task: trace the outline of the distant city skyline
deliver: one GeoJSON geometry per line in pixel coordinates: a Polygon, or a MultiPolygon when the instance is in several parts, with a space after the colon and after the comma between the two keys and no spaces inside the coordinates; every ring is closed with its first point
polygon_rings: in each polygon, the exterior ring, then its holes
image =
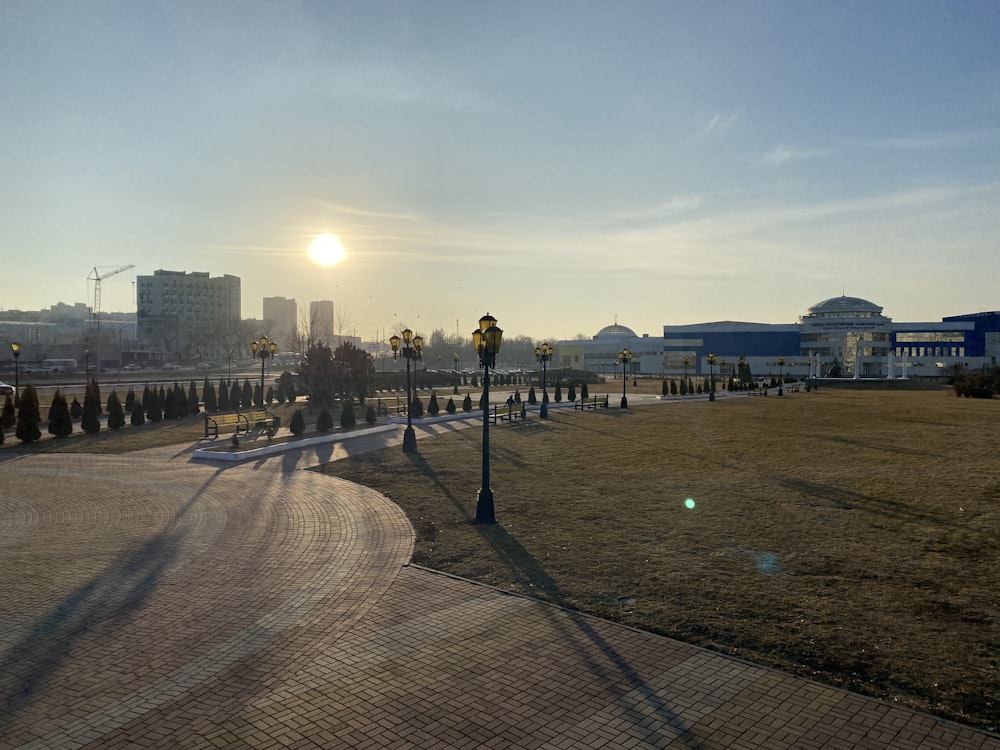
{"type": "Polygon", "coordinates": [[[368,340],[400,326],[470,332],[481,314],[491,312],[507,334],[569,339],[618,321],[638,332],[658,335],[663,326],[721,320],[791,323],[818,301],[842,294],[874,300],[895,320],[916,321],[1000,308],[1000,44],[1000,5],[992,0],[828,3],[641,0],[477,3],[439,0],[352,3],[298,0],[277,4],[10,1],[0,6],[0,162],[4,170],[0,224],[5,272],[0,280],[0,312],[91,300],[91,269],[136,265],[102,285],[102,312],[135,310],[135,276],[165,269],[241,277],[243,318],[263,319],[262,299],[332,300],[351,331],[368,340]]]}

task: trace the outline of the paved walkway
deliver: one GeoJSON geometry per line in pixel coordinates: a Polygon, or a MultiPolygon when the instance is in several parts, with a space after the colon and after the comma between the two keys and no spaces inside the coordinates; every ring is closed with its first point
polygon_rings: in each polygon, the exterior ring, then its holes
{"type": "Polygon", "coordinates": [[[666,639],[408,565],[413,531],[400,510],[377,492],[299,468],[399,439],[385,433],[364,443],[352,441],[229,467],[189,461],[189,451],[174,448],[117,456],[47,455],[12,457],[0,465],[0,748],[385,748],[1000,748],[998,738],[666,639]]]}

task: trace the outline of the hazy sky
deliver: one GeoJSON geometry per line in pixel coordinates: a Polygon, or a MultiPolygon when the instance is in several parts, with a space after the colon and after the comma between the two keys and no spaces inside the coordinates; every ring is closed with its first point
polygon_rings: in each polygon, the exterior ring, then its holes
{"type": "Polygon", "coordinates": [[[161,268],[241,276],[244,316],[261,317],[263,296],[335,300],[364,339],[404,321],[427,335],[434,327],[466,334],[488,310],[510,336],[563,337],[592,333],[616,319],[640,333],[660,334],[663,325],[725,320],[792,322],[811,304],[842,293],[874,300],[899,322],[1000,308],[1000,1],[860,2],[483,1],[339,2],[0,0],[0,310],[89,301],[91,269],[137,265],[103,283],[103,310],[134,310],[133,277],[161,268]],[[348,256],[334,268],[318,268],[305,254],[312,237],[324,231],[339,235],[348,256]]]}

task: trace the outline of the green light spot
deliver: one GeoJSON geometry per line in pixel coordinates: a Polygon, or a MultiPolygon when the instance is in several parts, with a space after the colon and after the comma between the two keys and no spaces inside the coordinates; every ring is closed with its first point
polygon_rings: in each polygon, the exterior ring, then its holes
{"type": "Polygon", "coordinates": [[[687,498],[684,502],[686,508],[689,509],[694,509],[696,505],[695,501],[691,498],[687,498]]]}

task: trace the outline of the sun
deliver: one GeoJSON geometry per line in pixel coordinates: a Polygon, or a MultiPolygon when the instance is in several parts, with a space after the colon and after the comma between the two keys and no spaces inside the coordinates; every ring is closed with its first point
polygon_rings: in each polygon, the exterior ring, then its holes
{"type": "Polygon", "coordinates": [[[339,263],[346,257],[346,252],[340,240],[336,235],[327,233],[318,235],[311,241],[308,251],[309,258],[318,265],[328,267],[339,263]]]}

